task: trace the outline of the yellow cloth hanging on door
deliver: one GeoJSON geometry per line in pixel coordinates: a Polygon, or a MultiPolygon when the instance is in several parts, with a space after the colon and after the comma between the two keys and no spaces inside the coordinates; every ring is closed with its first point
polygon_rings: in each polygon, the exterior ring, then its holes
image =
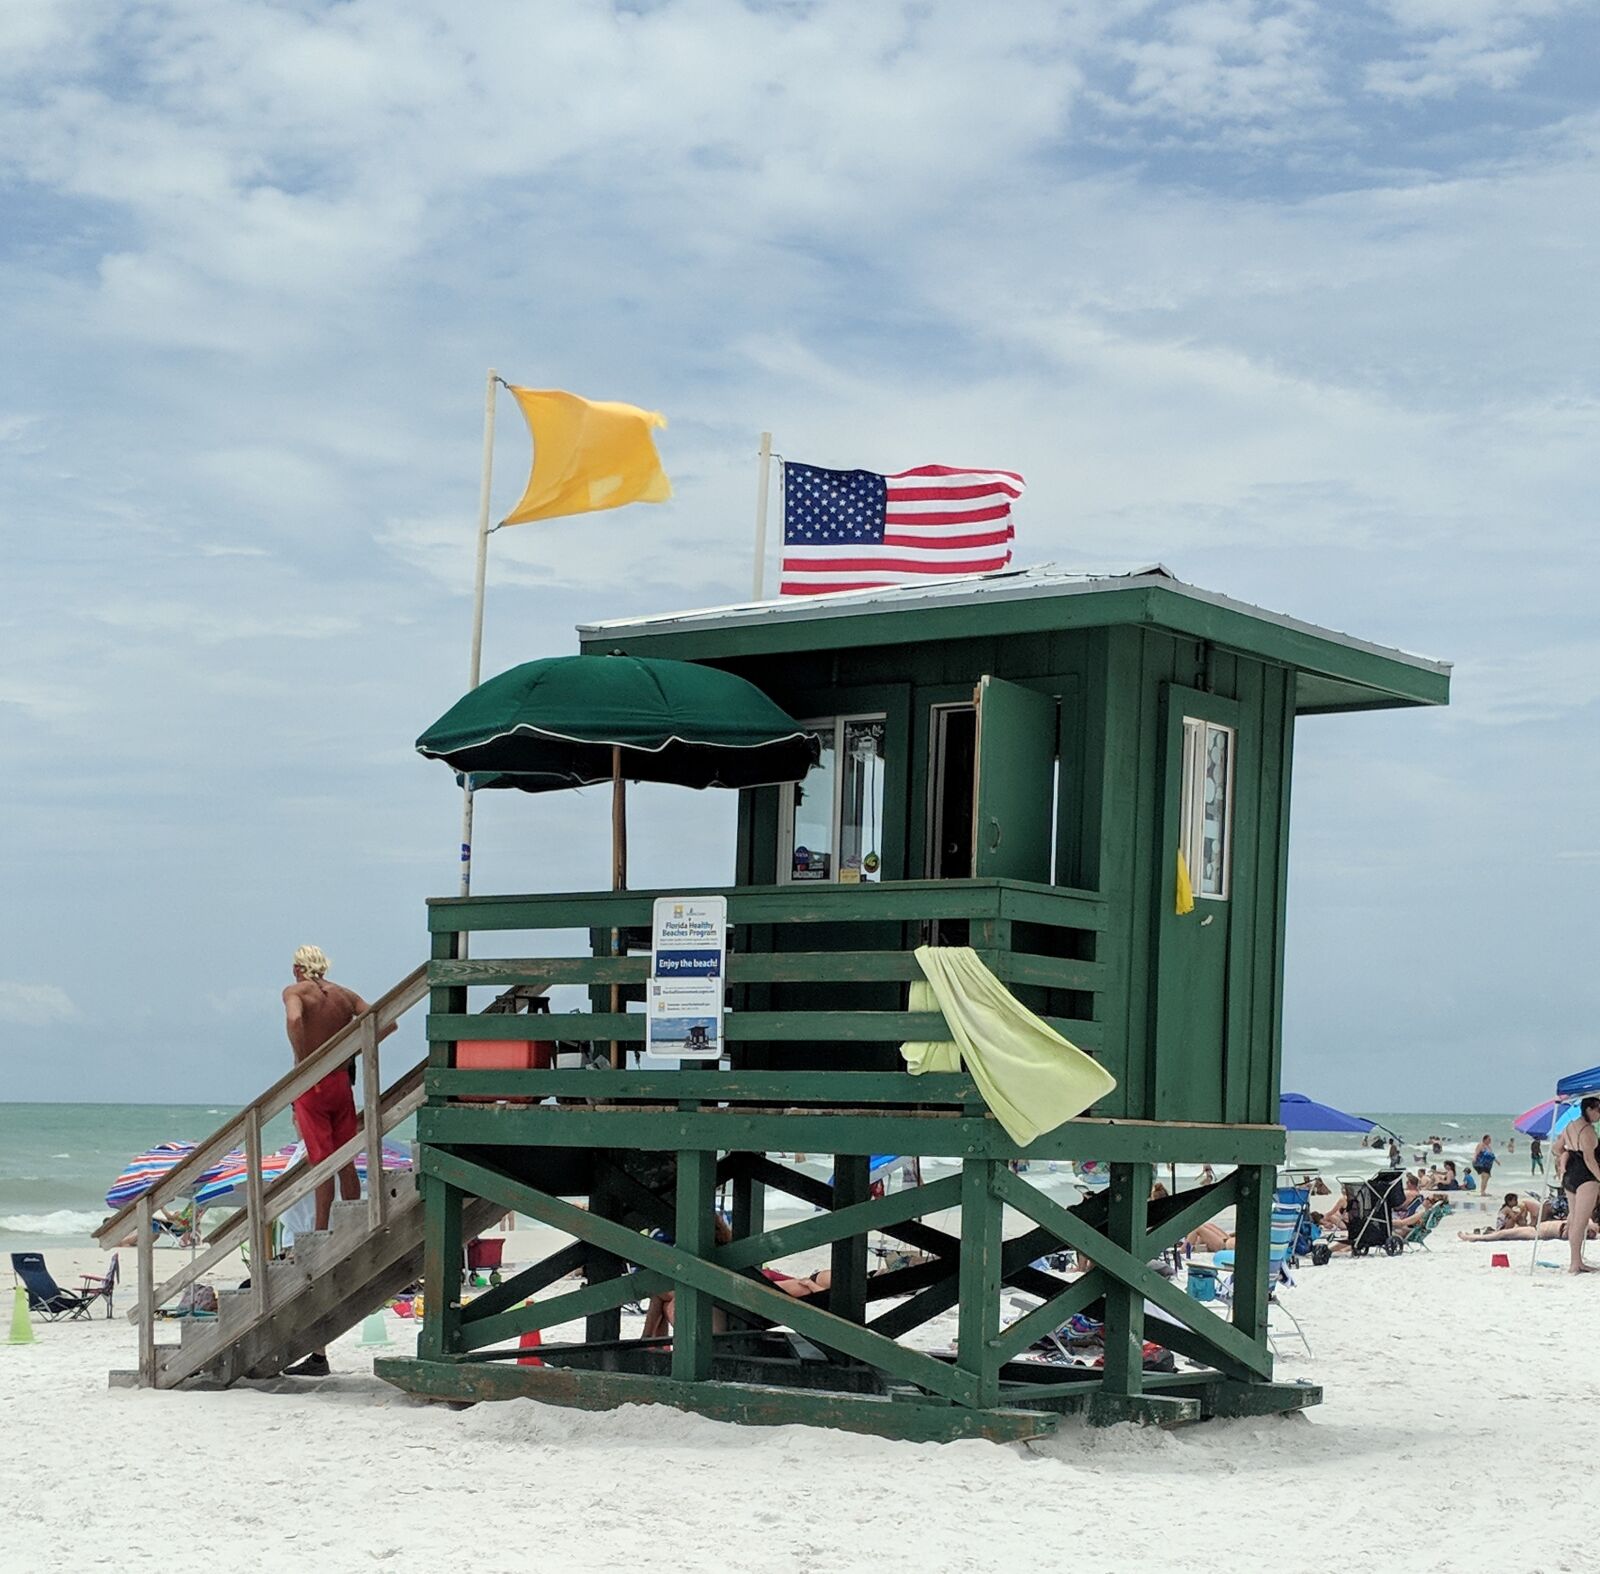
{"type": "Polygon", "coordinates": [[[1041,1134],[1078,1115],[1117,1086],[1114,1076],[1017,1000],[969,947],[923,947],[914,953],[927,979],[910,983],[910,1011],[941,1011],[955,1041],[904,1043],[900,1051],[911,1073],[969,1071],[991,1110],[1013,1140],[1024,1147],[1041,1134]]]}
{"type": "Polygon", "coordinates": [[[1195,904],[1192,885],[1184,852],[1180,846],[1177,856],[1175,899],[1175,914],[1181,916],[1193,911],[1195,904]]]}

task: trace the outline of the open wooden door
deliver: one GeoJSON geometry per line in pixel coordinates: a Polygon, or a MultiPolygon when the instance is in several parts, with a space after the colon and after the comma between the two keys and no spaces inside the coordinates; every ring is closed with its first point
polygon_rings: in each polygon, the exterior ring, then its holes
{"type": "Polygon", "coordinates": [[[978,877],[1000,877],[1048,883],[1051,877],[1053,805],[1057,732],[1057,703],[1054,697],[985,674],[975,690],[977,721],[973,845],[973,874],[978,877]]]}

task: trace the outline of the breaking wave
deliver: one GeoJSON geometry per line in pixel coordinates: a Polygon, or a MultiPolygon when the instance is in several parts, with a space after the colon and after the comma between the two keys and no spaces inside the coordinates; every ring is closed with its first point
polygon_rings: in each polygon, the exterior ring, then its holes
{"type": "Polygon", "coordinates": [[[106,1216],[105,1212],[92,1213],[69,1210],[58,1210],[45,1214],[21,1214],[0,1216],[0,1234],[51,1236],[88,1236],[106,1216]]]}

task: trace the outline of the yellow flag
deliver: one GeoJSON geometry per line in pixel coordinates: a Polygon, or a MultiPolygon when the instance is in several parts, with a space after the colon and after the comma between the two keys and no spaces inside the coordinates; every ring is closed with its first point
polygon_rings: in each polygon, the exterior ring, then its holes
{"type": "Polygon", "coordinates": [[[508,385],[527,421],[534,442],[534,458],[528,484],[521,500],[502,522],[507,525],[617,507],[636,502],[661,502],[671,497],[671,486],[661,464],[650,430],[667,425],[664,415],[623,403],[590,401],[559,390],[534,390],[508,385]]]}
{"type": "Polygon", "coordinates": [[[1195,903],[1187,862],[1183,849],[1180,846],[1177,856],[1175,910],[1176,915],[1184,915],[1193,911],[1195,903]]]}

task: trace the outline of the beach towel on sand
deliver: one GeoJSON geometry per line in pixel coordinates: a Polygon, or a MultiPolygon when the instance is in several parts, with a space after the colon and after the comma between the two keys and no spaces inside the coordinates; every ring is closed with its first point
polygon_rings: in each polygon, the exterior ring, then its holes
{"type": "Polygon", "coordinates": [[[911,1073],[969,1071],[988,1105],[1013,1140],[1024,1147],[1041,1134],[1078,1115],[1117,1086],[1113,1075],[1019,1002],[968,947],[923,947],[914,953],[927,979],[910,983],[910,1011],[941,1011],[955,1041],[902,1044],[901,1053],[911,1073]]]}

